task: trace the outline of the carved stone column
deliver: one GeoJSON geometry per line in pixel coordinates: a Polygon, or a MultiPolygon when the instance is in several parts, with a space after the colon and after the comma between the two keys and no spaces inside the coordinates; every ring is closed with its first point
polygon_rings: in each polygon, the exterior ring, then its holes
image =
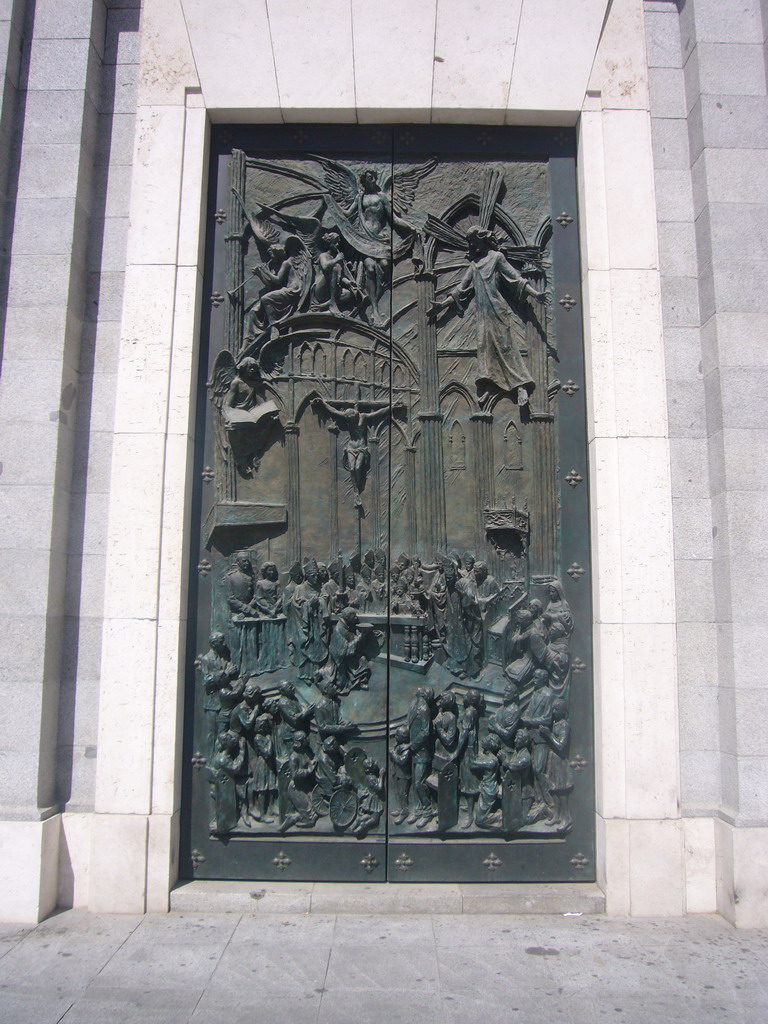
{"type": "Polygon", "coordinates": [[[301,559],[300,489],[299,442],[300,427],[293,420],[285,425],[288,473],[288,493],[287,514],[288,522],[287,551],[289,564],[301,559]]]}
{"type": "Polygon", "coordinates": [[[439,392],[439,370],[437,348],[437,334],[435,324],[428,319],[427,312],[435,297],[435,274],[428,272],[416,274],[418,305],[418,336],[420,340],[421,410],[418,417],[421,421],[422,436],[421,453],[421,485],[418,489],[420,553],[432,557],[436,550],[447,548],[447,536],[442,428],[443,417],[440,411],[439,392]]]}

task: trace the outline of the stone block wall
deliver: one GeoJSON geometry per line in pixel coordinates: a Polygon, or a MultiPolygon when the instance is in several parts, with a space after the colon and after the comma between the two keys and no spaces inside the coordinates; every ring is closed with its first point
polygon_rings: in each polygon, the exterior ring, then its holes
{"type": "Polygon", "coordinates": [[[729,919],[746,924],[765,919],[755,908],[768,900],[768,689],[759,667],[767,627],[761,610],[768,594],[763,538],[766,532],[766,345],[768,330],[768,97],[766,93],[766,9],[756,0],[724,5],[711,0],[682,0],[678,3],[646,2],[645,14],[654,150],[672,468],[674,524],[682,812],[704,829],[711,818],[716,853],[718,906],[729,919]]]}
{"type": "Polygon", "coordinates": [[[132,162],[139,10],[137,3],[97,0],[18,0],[8,6],[9,48],[2,114],[4,203],[2,283],[5,296],[2,377],[0,381],[0,427],[4,450],[0,494],[4,510],[3,634],[4,697],[24,705],[23,722],[6,719],[1,727],[0,788],[2,803],[0,845],[28,883],[26,894],[16,885],[12,896],[39,914],[59,900],[72,900],[64,871],[63,891],[56,893],[59,853],[67,863],[66,835],[61,839],[59,810],[84,811],[93,808],[107,498],[110,476],[111,439],[132,162]],[[21,834],[33,839],[46,863],[37,865],[38,879],[21,834]]]}

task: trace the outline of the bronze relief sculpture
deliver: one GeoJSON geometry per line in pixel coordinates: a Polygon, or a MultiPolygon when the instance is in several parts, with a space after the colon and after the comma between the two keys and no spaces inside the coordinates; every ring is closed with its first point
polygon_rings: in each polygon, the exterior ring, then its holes
{"type": "MultiPolygon", "coordinates": [[[[381,157],[278,150],[274,158],[236,148],[220,154],[219,196],[229,193],[229,219],[214,244],[214,284],[227,302],[212,309],[207,387],[210,400],[204,459],[214,467],[213,493],[204,499],[202,539],[213,570],[200,584],[210,650],[199,655],[194,744],[207,772],[195,772],[195,820],[213,845],[210,860],[245,877],[279,868],[282,877],[335,877],[353,848],[390,846],[395,875],[419,871],[417,843],[440,843],[438,878],[450,876],[450,844],[536,843],[555,851],[575,828],[573,793],[589,806],[589,786],[571,770],[571,745],[588,750],[589,697],[573,666],[589,654],[589,620],[574,614],[567,595],[581,583],[559,567],[589,560],[582,545],[563,553],[563,490],[559,468],[558,401],[583,401],[583,391],[561,392],[550,210],[553,186],[546,159],[450,159],[422,151],[389,163],[381,157]],[[277,844],[294,843],[288,867],[277,844]]],[[[488,871],[481,857],[476,868],[455,867],[456,878],[488,871]]],[[[374,878],[387,857],[381,854],[364,867],[374,878]]]]}

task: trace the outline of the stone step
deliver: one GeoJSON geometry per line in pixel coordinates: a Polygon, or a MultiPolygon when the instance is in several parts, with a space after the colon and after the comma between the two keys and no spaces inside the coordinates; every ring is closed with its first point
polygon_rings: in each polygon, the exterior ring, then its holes
{"type": "Polygon", "coordinates": [[[512,914],[591,915],[605,913],[605,896],[596,883],[528,884],[390,884],[261,882],[197,880],[180,882],[169,895],[171,911],[288,914],[366,914],[389,915],[422,914],[512,914]]]}

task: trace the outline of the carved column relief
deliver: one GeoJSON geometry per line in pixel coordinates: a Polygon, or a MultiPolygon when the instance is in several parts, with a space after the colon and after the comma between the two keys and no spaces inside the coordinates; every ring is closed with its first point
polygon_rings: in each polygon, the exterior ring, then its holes
{"type": "Polygon", "coordinates": [[[477,550],[481,551],[486,545],[484,511],[494,506],[494,483],[492,426],[494,421],[493,415],[489,413],[475,413],[469,418],[472,424],[476,503],[475,508],[475,542],[477,550]]]}
{"type": "Polygon", "coordinates": [[[405,450],[405,482],[407,529],[406,537],[409,550],[414,551],[422,550],[418,544],[417,521],[416,449],[415,445],[406,445],[405,450]]]}
{"type": "Polygon", "coordinates": [[[329,557],[334,558],[339,550],[339,529],[338,506],[339,500],[338,477],[339,466],[338,453],[338,444],[339,430],[334,424],[328,426],[329,444],[329,487],[330,491],[329,498],[330,509],[329,530],[329,557]]]}
{"type": "Polygon", "coordinates": [[[424,486],[420,491],[421,507],[419,534],[421,541],[420,552],[428,557],[433,557],[436,551],[447,546],[442,428],[443,416],[440,410],[439,390],[440,386],[437,347],[437,333],[434,322],[427,315],[435,296],[435,275],[426,271],[416,275],[418,306],[418,335],[420,339],[421,383],[421,410],[419,416],[421,423],[421,464],[424,486]]]}
{"type": "Polygon", "coordinates": [[[287,489],[288,533],[287,556],[289,564],[300,560],[302,547],[301,542],[300,509],[300,472],[299,445],[300,427],[294,422],[288,422],[285,427],[285,433],[287,456],[287,489]]]}
{"type": "Polygon", "coordinates": [[[530,504],[539,511],[531,523],[530,550],[530,576],[545,579],[555,578],[557,574],[556,542],[558,522],[554,421],[552,415],[531,415],[531,427],[533,431],[533,487],[530,504]]]}
{"type": "Polygon", "coordinates": [[[530,411],[531,428],[533,433],[534,487],[531,497],[531,505],[540,511],[531,522],[530,561],[531,577],[553,578],[558,575],[556,547],[558,531],[555,423],[548,392],[550,363],[546,342],[547,336],[547,316],[545,310],[536,314],[532,311],[526,326],[526,335],[533,375],[538,385],[531,398],[530,411]]]}
{"type": "Polygon", "coordinates": [[[242,239],[245,228],[245,215],[234,191],[241,196],[245,196],[246,178],[246,160],[244,152],[240,150],[232,150],[230,174],[232,191],[230,192],[228,208],[227,273],[228,307],[228,334],[231,350],[238,356],[242,348],[243,332],[243,310],[244,300],[243,289],[240,285],[244,278],[245,250],[242,239]]]}
{"type": "Polygon", "coordinates": [[[378,548],[383,543],[382,520],[383,507],[382,502],[382,489],[380,455],[380,436],[372,435],[369,440],[371,463],[371,503],[373,546],[378,548]]]}

